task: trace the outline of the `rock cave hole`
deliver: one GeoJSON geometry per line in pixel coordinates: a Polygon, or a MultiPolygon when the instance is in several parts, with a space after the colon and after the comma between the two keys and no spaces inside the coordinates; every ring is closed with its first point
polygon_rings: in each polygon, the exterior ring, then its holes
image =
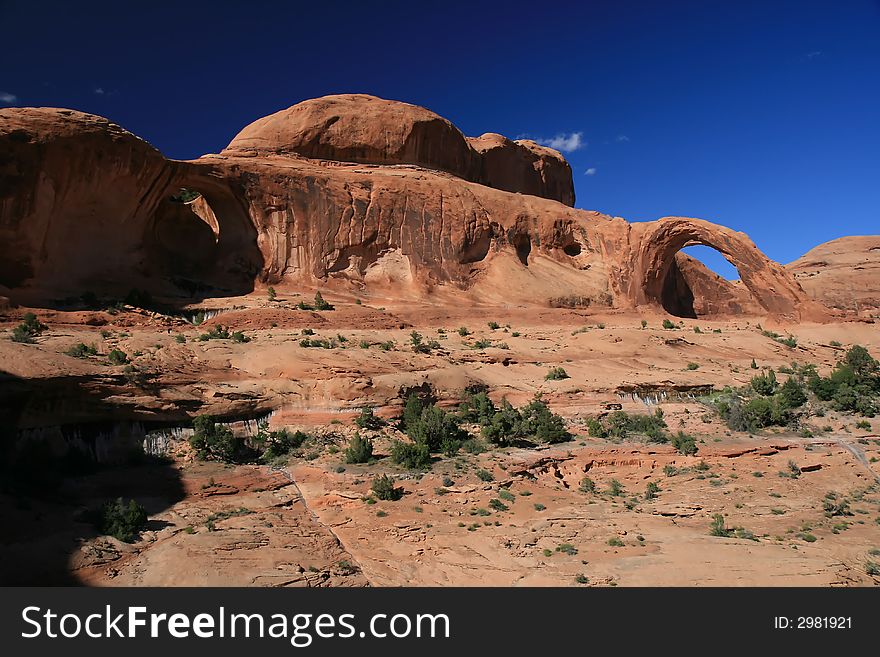
{"type": "Polygon", "coordinates": [[[575,257],[581,254],[582,249],[581,245],[577,242],[573,242],[563,247],[563,251],[567,256],[575,257]]]}

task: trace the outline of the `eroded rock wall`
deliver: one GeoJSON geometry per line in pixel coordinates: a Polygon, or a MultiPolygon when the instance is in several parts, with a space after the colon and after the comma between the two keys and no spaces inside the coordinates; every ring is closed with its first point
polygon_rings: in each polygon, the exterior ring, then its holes
{"type": "Polygon", "coordinates": [[[677,252],[692,243],[715,247],[739,269],[748,297],[739,295],[690,268],[691,280],[705,299],[718,289],[725,298],[710,308],[722,312],[734,304],[783,318],[821,318],[826,310],[811,299],[784,268],[768,259],[745,235],[702,220],[674,217],[638,224],[567,206],[573,199],[564,181],[570,170],[556,151],[490,134],[469,142],[448,122],[421,108],[360,95],[310,101],[263,119],[242,131],[222,153],[187,162],[169,161],[148,144],[104,119],[68,110],[0,109],[0,283],[14,293],[48,300],[68,289],[86,290],[93,280],[126,285],[143,280],[157,287],[205,288],[207,296],[246,293],[257,281],[313,284],[335,280],[344,284],[406,286],[425,292],[440,284],[466,290],[476,285],[494,286],[496,298],[513,279],[530,291],[518,295],[542,306],[558,295],[621,308],[664,304],[671,277],[689,276],[677,252]],[[202,198],[186,207],[167,205],[180,188],[198,191],[202,198]]]}

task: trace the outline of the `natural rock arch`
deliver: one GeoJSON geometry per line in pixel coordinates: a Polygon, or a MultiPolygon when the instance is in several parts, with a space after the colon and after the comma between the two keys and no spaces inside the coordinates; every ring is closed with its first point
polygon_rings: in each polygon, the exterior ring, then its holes
{"type": "Polygon", "coordinates": [[[631,260],[630,295],[637,305],[652,304],[663,305],[664,288],[671,270],[675,267],[675,256],[683,248],[694,245],[704,245],[719,251],[738,271],[742,281],[762,308],[769,314],[782,317],[799,318],[823,315],[821,308],[811,301],[800,286],[781,265],[767,258],[745,234],[703,220],[680,217],[666,217],[654,222],[633,225],[631,260]]]}

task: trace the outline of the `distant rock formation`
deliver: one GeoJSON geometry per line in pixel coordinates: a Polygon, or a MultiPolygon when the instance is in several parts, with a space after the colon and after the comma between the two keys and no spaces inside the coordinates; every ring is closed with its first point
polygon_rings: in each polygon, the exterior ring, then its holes
{"type": "Polygon", "coordinates": [[[553,299],[572,304],[623,308],[650,305],[686,316],[701,307],[711,312],[757,312],[787,319],[822,319],[828,310],[808,297],[788,271],[762,254],[746,235],[697,219],[674,217],[638,224],[575,208],[570,168],[559,153],[528,141],[514,142],[493,133],[468,140],[449,122],[423,108],[362,95],[343,95],[307,101],[257,121],[241,131],[221,153],[186,162],[167,160],[147,143],[102,118],[69,110],[42,108],[0,109],[0,282],[15,300],[42,303],[87,290],[141,287],[163,296],[218,296],[248,293],[257,282],[340,285],[353,288],[388,287],[398,294],[420,296],[441,285],[480,298],[546,305],[553,299]],[[690,278],[702,298],[719,300],[696,305],[675,292],[696,270],[677,255],[682,247],[701,243],[720,250],[739,270],[747,297],[712,277],[690,278]]]}
{"type": "Polygon", "coordinates": [[[822,244],[785,266],[811,298],[829,307],[862,315],[876,315],[880,308],[880,235],[842,237],[822,244]]]}

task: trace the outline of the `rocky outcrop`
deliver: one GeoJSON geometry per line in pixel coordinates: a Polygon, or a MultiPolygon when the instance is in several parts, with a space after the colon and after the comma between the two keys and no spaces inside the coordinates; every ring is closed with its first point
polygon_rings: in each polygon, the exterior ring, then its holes
{"type": "Polygon", "coordinates": [[[258,120],[244,128],[223,151],[224,155],[236,156],[299,155],[310,159],[378,165],[412,165],[450,173],[460,178],[504,190],[549,198],[574,206],[574,191],[570,167],[559,152],[530,141],[512,141],[500,135],[489,133],[477,138],[467,138],[449,121],[426,109],[405,103],[386,100],[363,94],[331,95],[306,101],[258,120]]]}
{"type": "Polygon", "coordinates": [[[546,305],[550,297],[623,308],[649,304],[676,310],[667,281],[682,272],[676,253],[689,244],[705,244],[720,250],[738,269],[755,305],[751,307],[781,318],[823,317],[823,307],[810,300],[784,268],[766,258],[745,235],[698,219],[671,218],[640,224],[570,207],[570,170],[558,153],[529,142],[512,142],[494,134],[468,141],[448,121],[412,105],[353,95],[307,101],[246,127],[223,152],[187,162],[167,161],[151,146],[104,119],[68,110],[0,109],[0,284],[9,288],[13,300],[46,301],[90,289],[143,287],[163,296],[243,294],[258,282],[409,288],[422,295],[438,285],[505,296],[514,281],[529,302],[546,305]],[[181,188],[201,194],[195,201],[180,203],[181,188]],[[540,196],[558,196],[563,203],[540,196]]]}
{"type": "Polygon", "coordinates": [[[633,224],[632,249],[630,253],[631,276],[621,275],[620,279],[636,304],[654,302],[666,306],[670,301],[664,297],[664,288],[677,254],[683,247],[700,244],[714,248],[736,266],[742,281],[761,308],[771,316],[821,319],[825,314],[823,307],[808,298],[804,291],[782,266],[766,257],[746,235],[703,220],[680,217],[666,217],[654,222],[633,224]]]}
{"type": "Polygon", "coordinates": [[[880,307],[880,235],[844,237],[827,242],[816,247],[786,267],[811,298],[827,306],[861,315],[876,315],[880,307]]]}
{"type": "Polygon", "coordinates": [[[499,134],[487,133],[477,138],[467,138],[470,145],[480,154],[482,161],[480,182],[498,189],[554,199],[573,207],[575,199],[570,166],[559,152],[529,140],[513,141],[499,134]]]}

